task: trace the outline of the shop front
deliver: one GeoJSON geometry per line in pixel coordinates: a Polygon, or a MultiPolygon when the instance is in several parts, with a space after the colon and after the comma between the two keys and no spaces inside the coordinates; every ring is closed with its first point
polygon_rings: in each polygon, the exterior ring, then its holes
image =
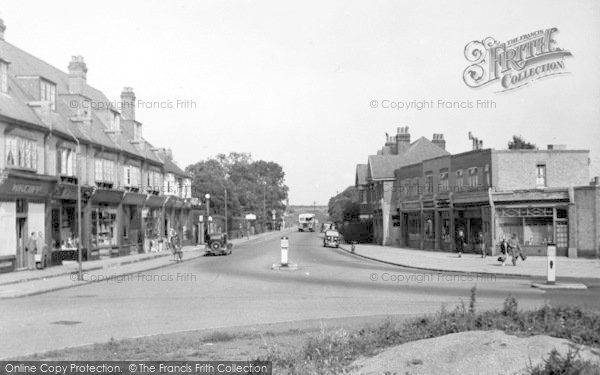
{"type": "Polygon", "coordinates": [[[50,231],[48,218],[50,203],[50,197],[56,181],[54,177],[38,175],[15,171],[4,171],[0,179],[0,240],[0,273],[24,269],[36,265],[31,263],[33,257],[29,255],[26,245],[33,232],[37,237],[41,236],[48,246],[50,231]]]}
{"type": "Polygon", "coordinates": [[[123,214],[122,227],[121,234],[122,232],[120,251],[120,255],[125,255],[143,252],[144,236],[142,214],[143,206],[147,198],[147,194],[142,194],[135,192],[125,192],[122,203],[123,214]]]}
{"type": "Polygon", "coordinates": [[[118,256],[120,252],[119,249],[119,223],[121,222],[122,210],[121,204],[124,193],[123,191],[108,189],[96,189],[89,203],[90,209],[90,249],[91,255],[94,259],[103,257],[118,256]]]}
{"type": "Polygon", "coordinates": [[[161,223],[163,219],[163,207],[166,197],[154,195],[150,195],[146,201],[143,209],[142,210],[142,219],[144,234],[144,241],[143,246],[144,252],[155,252],[163,250],[163,238],[161,228],[161,223]]]}
{"type": "Polygon", "coordinates": [[[502,238],[509,239],[514,233],[518,237],[523,249],[527,255],[545,255],[549,243],[556,243],[557,255],[566,256],[568,252],[569,240],[568,205],[554,204],[549,204],[545,205],[537,204],[538,205],[518,206],[520,205],[497,206],[495,210],[496,232],[496,239],[498,244],[502,238]]]}

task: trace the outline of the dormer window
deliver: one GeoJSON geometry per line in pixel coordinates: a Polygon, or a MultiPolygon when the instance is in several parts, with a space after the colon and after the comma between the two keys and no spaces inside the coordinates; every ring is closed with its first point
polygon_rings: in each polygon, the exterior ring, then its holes
{"type": "Polygon", "coordinates": [[[134,141],[140,141],[142,138],[142,124],[138,123],[135,123],[134,126],[134,141]]]}
{"type": "Polygon", "coordinates": [[[117,112],[113,112],[113,116],[112,120],[111,125],[112,130],[117,131],[121,130],[120,129],[120,116],[117,112]]]}
{"type": "Polygon", "coordinates": [[[50,109],[55,112],[56,106],[56,85],[48,81],[42,80],[40,82],[40,101],[50,102],[50,109]]]}
{"type": "Polygon", "coordinates": [[[8,93],[8,64],[6,61],[0,60],[0,91],[4,93],[8,93]]]}

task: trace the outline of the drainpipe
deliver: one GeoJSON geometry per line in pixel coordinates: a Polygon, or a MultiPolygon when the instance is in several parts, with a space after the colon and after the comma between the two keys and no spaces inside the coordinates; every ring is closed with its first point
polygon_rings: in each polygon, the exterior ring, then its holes
{"type": "MultiPolygon", "coordinates": [[[[81,246],[82,242],[81,233],[82,235],[81,224],[82,219],[81,210],[81,178],[82,173],[78,173],[77,180],[77,196],[78,232],[78,242],[77,246],[78,256],[78,281],[83,281],[82,268],[82,250],[81,246]]],[[[81,153],[81,146],[79,141],[77,137],[73,134],[68,127],[67,130],[71,136],[75,141],[77,145],[76,155],[78,158],[76,159],[84,159],[79,157],[81,153]]],[[[77,164],[77,170],[81,169],[79,160],[77,164]]]]}

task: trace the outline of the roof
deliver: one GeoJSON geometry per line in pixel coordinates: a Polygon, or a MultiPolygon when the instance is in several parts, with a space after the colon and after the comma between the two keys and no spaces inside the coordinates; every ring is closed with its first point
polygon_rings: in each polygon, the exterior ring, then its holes
{"type": "Polygon", "coordinates": [[[399,168],[407,165],[420,163],[424,160],[450,154],[449,152],[433,143],[425,137],[421,137],[412,143],[404,154],[400,155],[373,155],[369,156],[368,171],[368,179],[375,180],[390,180],[394,179],[394,171],[399,168]]]}
{"type": "Polygon", "coordinates": [[[368,164],[357,164],[356,169],[356,175],[355,186],[365,185],[367,184],[368,168],[368,164]]]}
{"type": "Polygon", "coordinates": [[[83,85],[82,95],[93,102],[105,104],[112,108],[99,109],[93,109],[91,135],[85,134],[79,126],[69,119],[76,114],[70,103],[70,99],[76,97],[68,91],[69,74],[1,39],[0,40],[0,57],[10,62],[9,86],[11,95],[0,94],[0,115],[32,124],[48,128],[39,118],[33,110],[26,104],[34,99],[29,97],[21,87],[20,82],[12,76],[41,77],[56,84],[56,111],[50,115],[52,129],[66,135],[73,134],[83,142],[93,143],[117,151],[121,151],[143,159],[161,163],[160,159],[149,149],[153,147],[144,139],[141,147],[136,147],[131,143],[132,136],[124,132],[119,135],[110,136],[105,132],[111,127],[107,121],[110,117],[110,111],[117,111],[112,107],[111,102],[101,91],[87,84],[83,85]]]}
{"type": "Polygon", "coordinates": [[[164,167],[166,172],[172,173],[179,176],[188,177],[188,174],[184,171],[174,162],[168,158],[165,158],[164,163],[164,167]]]}

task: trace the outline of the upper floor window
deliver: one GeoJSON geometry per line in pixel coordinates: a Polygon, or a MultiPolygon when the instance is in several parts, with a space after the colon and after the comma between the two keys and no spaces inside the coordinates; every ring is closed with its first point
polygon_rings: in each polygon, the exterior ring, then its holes
{"type": "Polygon", "coordinates": [[[440,175],[440,191],[443,192],[447,192],[449,189],[449,176],[448,172],[441,172],[440,175]]]}
{"type": "Polygon", "coordinates": [[[545,187],[547,186],[546,173],[546,165],[544,164],[538,164],[536,167],[536,186],[539,187],[545,187]]]}
{"type": "Polygon", "coordinates": [[[8,93],[8,63],[4,61],[0,60],[0,91],[4,93],[8,93]]]}
{"type": "Polygon", "coordinates": [[[40,101],[45,101],[50,102],[50,107],[53,112],[56,107],[56,85],[50,82],[41,79],[40,84],[40,101]]]}
{"type": "Polygon", "coordinates": [[[464,185],[464,183],[463,170],[457,170],[456,173],[456,187],[458,191],[461,191],[463,189],[464,185]]]}
{"type": "Polygon", "coordinates": [[[6,136],[6,165],[9,167],[33,170],[37,170],[37,159],[38,155],[36,142],[28,139],[14,136],[6,136]]]}
{"type": "Polygon", "coordinates": [[[158,192],[160,191],[161,183],[161,175],[158,171],[149,170],[147,174],[146,185],[146,187],[147,191],[154,192],[158,192]]]}
{"type": "Polygon", "coordinates": [[[425,177],[425,184],[426,192],[429,193],[433,193],[433,174],[431,173],[427,173],[425,177]]]}
{"type": "Polygon", "coordinates": [[[420,187],[419,189],[420,184],[419,182],[419,178],[415,178],[413,181],[413,193],[415,194],[419,194],[420,192],[420,187]]]}
{"type": "Polygon", "coordinates": [[[129,165],[124,167],[124,183],[125,187],[135,191],[139,190],[140,182],[140,168],[136,166],[129,165]]]}
{"type": "Polygon", "coordinates": [[[113,112],[113,115],[111,123],[112,130],[116,131],[120,130],[120,116],[117,112],[113,112]]]}
{"type": "Polygon", "coordinates": [[[490,187],[491,185],[490,171],[489,164],[486,164],[484,168],[485,178],[485,182],[487,187],[490,187]]]}
{"type": "Polygon", "coordinates": [[[478,182],[478,168],[474,167],[475,168],[471,168],[468,170],[469,174],[469,186],[474,188],[478,187],[479,183],[478,182]]]}
{"type": "Polygon", "coordinates": [[[64,148],[59,148],[57,151],[57,168],[60,175],[67,176],[76,176],[76,154],[75,150],[64,148]]]}
{"type": "Polygon", "coordinates": [[[99,158],[95,160],[95,178],[96,182],[109,183],[114,183],[114,162],[111,160],[99,158]]]}

